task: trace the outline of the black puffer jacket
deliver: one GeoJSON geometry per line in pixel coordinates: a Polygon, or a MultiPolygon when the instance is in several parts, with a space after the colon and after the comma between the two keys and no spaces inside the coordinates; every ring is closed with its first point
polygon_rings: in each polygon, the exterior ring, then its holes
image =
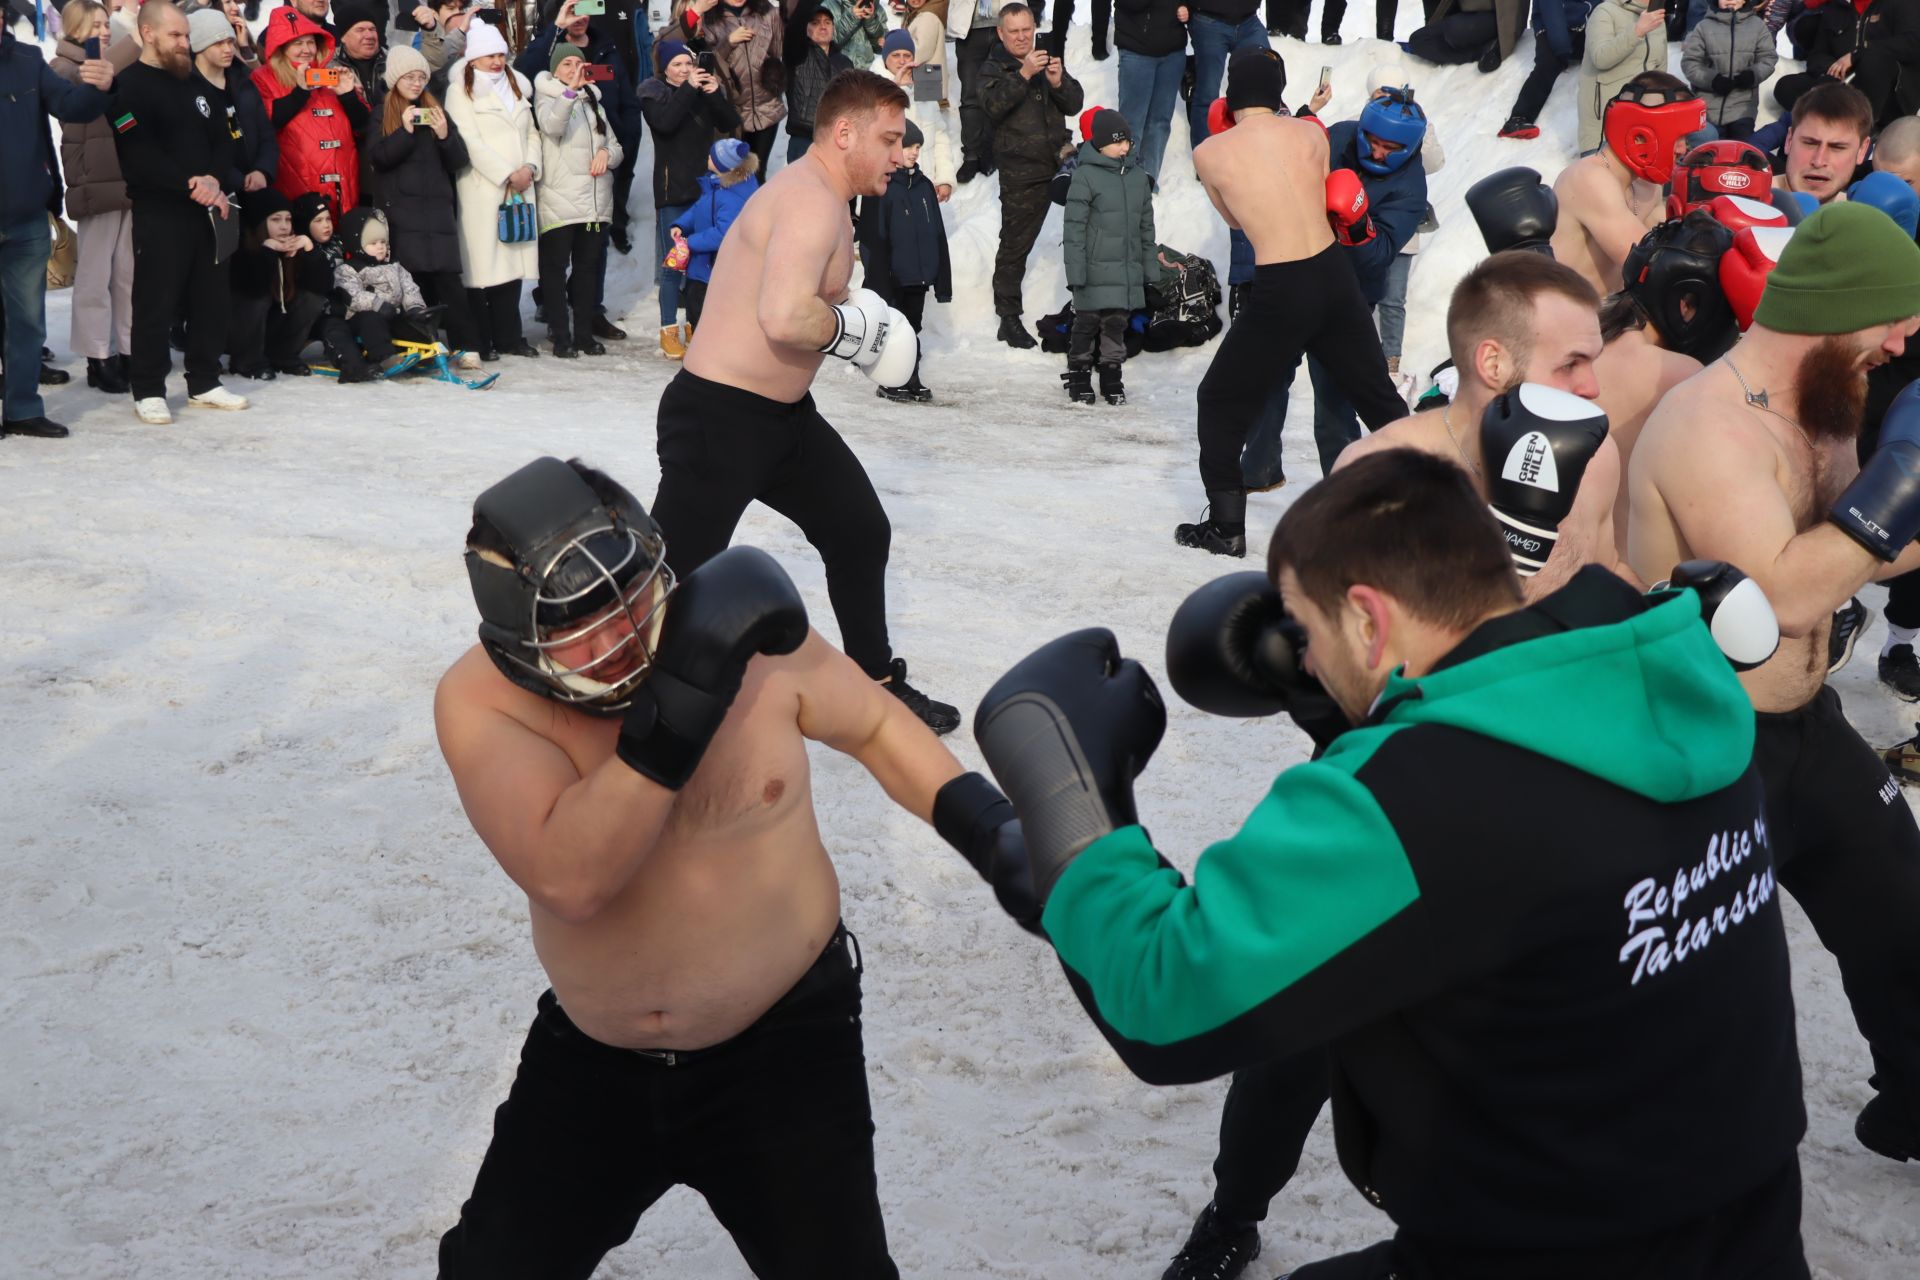
{"type": "Polygon", "coordinates": [[[1021,62],[997,42],[985,62],[979,82],[979,99],[992,124],[994,158],[999,167],[1050,179],[1060,165],[1062,150],[1069,141],[1065,118],[1083,110],[1084,94],[1081,85],[1064,70],[1059,88],[1052,87],[1044,74],[1024,79],[1020,73],[1021,62]]]}
{"type": "Polygon", "coordinates": [[[410,134],[404,127],[380,136],[378,123],[370,128],[375,135],[364,152],[377,176],[377,205],[387,219],[391,238],[392,258],[416,275],[463,270],[455,198],[454,175],[469,164],[467,147],[451,121],[444,142],[426,125],[417,125],[410,134]]]}
{"type": "Polygon", "coordinates": [[[699,179],[707,172],[708,150],[718,136],[738,130],[742,121],[722,90],[706,94],[687,81],[675,89],[657,76],[644,81],[638,89],[643,115],[654,139],[653,195],[656,209],[690,204],[700,196],[699,179]]]}
{"type": "MultiPolygon", "coordinates": [[[[1119,49],[1148,57],[1159,57],[1184,50],[1187,40],[1186,29],[1177,16],[1182,0],[1115,0],[1115,43],[1119,49]]],[[[1141,125],[1129,121],[1137,130],[1141,125]]]]}
{"type": "Polygon", "coordinates": [[[1792,38],[1807,51],[1806,71],[1822,76],[1836,59],[1872,48],[1884,50],[1909,71],[1901,77],[1895,93],[1903,112],[1912,111],[1920,96],[1920,41],[1920,8],[1910,0],[1871,0],[1862,14],[1847,0],[1830,0],[1816,9],[1810,9],[1793,25],[1792,38]]]}

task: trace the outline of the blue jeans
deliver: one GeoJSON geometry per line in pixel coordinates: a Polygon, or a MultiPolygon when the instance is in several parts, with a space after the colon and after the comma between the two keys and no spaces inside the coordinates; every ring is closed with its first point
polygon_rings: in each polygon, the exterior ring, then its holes
{"type": "Polygon", "coordinates": [[[1188,107],[1191,143],[1195,146],[1208,137],[1207,114],[1212,101],[1219,97],[1226,66],[1232,53],[1248,48],[1271,48],[1263,20],[1255,13],[1234,26],[1204,14],[1193,14],[1187,28],[1195,59],[1195,81],[1188,107]]]}
{"type": "Polygon", "coordinates": [[[1184,73],[1185,53],[1179,51],[1156,57],[1120,49],[1118,73],[1119,109],[1140,140],[1136,150],[1139,164],[1157,181],[1160,165],[1170,134],[1171,118],[1178,102],[1179,85],[1184,73]]]}
{"type": "Polygon", "coordinates": [[[46,406],[38,390],[42,348],[45,341],[45,312],[46,271],[50,250],[51,235],[46,213],[38,210],[27,220],[0,227],[0,304],[4,305],[5,342],[4,421],[15,422],[44,416],[46,406]]]}
{"type": "Polygon", "coordinates": [[[672,246],[670,229],[693,207],[689,204],[656,208],[656,230],[655,245],[656,281],[659,292],[660,323],[663,328],[676,324],[680,307],[680,295],[685,282],[684,272],[667,269],[663,260],[672,246]]]}
{"type": "Polygon", "coordinates": [[[1390,358],[1398,357],[1402,352],[1405,321],[1405,302],[1410,271],[1415,255],[1401,253],[1395,257],[1388,270],[1385,294],[1376,307],[1376,317],[1383,354],[1390,358]]]}

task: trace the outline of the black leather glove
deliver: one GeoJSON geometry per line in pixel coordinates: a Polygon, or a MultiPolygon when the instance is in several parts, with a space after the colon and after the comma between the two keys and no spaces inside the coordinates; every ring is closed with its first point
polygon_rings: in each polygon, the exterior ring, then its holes
{"type": "Polygon", "coordinates": [[[1710,91],[1715,94],[1724,96],[1732,91],[1735,86],[1735,80],[1725,73],[1714,75],[1710,85],[1710,91]]]}

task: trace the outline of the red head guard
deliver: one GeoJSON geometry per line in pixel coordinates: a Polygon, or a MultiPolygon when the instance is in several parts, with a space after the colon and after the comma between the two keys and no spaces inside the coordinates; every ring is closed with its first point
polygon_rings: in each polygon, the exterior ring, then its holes
{"type": "Polygon", "coordinates": [[[1673,218],[1710,202],[1717,196],[1740,196],[1766,202],[1772,182],[1771,165],[1765,153],[1749,143],[1719,139],[1693,148],[1675,167],[1668,203],[1668,217],[1673,218]]]}
{"type": "Polygon", "coordinates": [[[1606,105],[1602,134],[1609,149],[1637,177],[1664,185],[1675,170],[1675,149],[1685,137],[1706,125],[1706,103],[1695,96],[1650,106],[1639,102],[1639,92],[1629,85],[1606,105]]]}

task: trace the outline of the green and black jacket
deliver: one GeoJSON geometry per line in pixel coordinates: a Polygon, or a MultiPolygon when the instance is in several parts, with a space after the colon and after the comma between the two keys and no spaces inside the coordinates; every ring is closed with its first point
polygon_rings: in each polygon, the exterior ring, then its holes
{"type": "Polygon", "coordinates": [[[1483,625],[1424,677],[1393,676],[1366,723],[1339,736],[1321,758],[1283,772],[1236,834],[1204,850],[1190,884],[1162,860],[1141,826],[1118,829],[1091,845],[1058,879],[1042,919],[1076,993],[1129,1068],[1149,1082],[1193,1081],[1323,1045],[1331,1052],[1337,1141],[1347,1174],[1407,1232],[1442,1242],[1541,1250],[1642,1236],[1714,1213],[1792,1162],[1804,1125],[1785,940],[1777,906],[1749,699],[1704,626],[1691,591],[1645,597],[1593,568],[1543,602],[1483,625]]]}

